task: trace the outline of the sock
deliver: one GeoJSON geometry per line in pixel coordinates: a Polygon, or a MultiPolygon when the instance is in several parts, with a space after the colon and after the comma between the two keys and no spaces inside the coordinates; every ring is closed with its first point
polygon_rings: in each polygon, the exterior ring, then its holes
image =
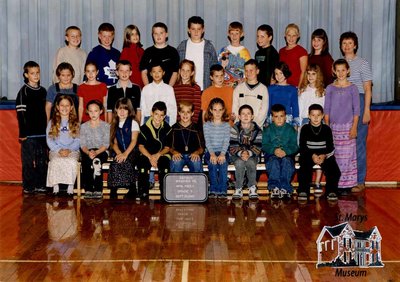
{"type": "Polygon", "coordinates": [[[59,185],[57,184],[53,186],[53,193],[58,193],[59,191],[59,185]]]}
{"type": "Polygon", "coordinates": [[[67,189],[67,193],[69,194],[73,194],[73,185],[71,184],[69,184],[67,189]]]}

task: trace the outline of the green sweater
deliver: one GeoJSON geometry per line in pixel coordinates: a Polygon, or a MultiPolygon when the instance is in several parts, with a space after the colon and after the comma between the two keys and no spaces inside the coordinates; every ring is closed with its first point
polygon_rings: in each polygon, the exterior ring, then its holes
{"type": "Polygon", "coordinates": [[[292,155],[298,152],[297,136],[297,132],[290,124],[286,123],[282,126],[277,126],[273,123],[266,128],[264,128],[262,135],[262,149],[265,153],[270,154],[274,154],[275,149],[280,148],[285,151],[286,155],[292,155]]]}

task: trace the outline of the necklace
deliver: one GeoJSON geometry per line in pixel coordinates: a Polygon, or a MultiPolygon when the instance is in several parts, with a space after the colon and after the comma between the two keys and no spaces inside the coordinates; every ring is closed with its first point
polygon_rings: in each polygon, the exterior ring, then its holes
{"type": "Polygon", "coordinates": [[[189,130],[188,138],[186,139],[183,132],[183,129],[181,130],[182,138],[184,142],[185,148],[184,146],[185,152],[188,152],[189,148],[188,149],[188,144],[190,140],[191,131],[189,130]]]}
{"type": "Polygon", "coordinates": [[[311,129],[314,135],[319,135],[320,131],[321,133],[322,128],[322,124],[317,128],[320,128],[316,131],[318,132],[314,131],[314,126],[311,125],[311,129]]]}

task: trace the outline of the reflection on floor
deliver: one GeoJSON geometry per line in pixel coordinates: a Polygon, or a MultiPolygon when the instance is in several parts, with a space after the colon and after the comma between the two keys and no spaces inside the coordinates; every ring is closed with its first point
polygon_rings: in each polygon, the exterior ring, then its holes
{"type": "Polygon", "coordinates": [[[268,200],[250,201],[210,200],[203,204],[165,204],[158,201],[137,202],[133,200],[94,200],[75,198],[56,198],[44,195],[23,196],[19,186],[0,186],[0,239],[0,281],[40,281],[44,280],[65,281],[218,281],[333,281],[342,279],[348,275],[361,275],[357,281],[400,281],[400,245],[398,209],[400,205],[400,189],[368,188],[364,194],[348,196],[340,199],[336,204],[329,204],[324,198],[316,198],[301,206],[295,201],[274,201],[268,200]],[[316,240],[324,226],[332,226],[345,221],[349,222],[353,229],[363,231],[377,225],[382,236],[382,257],[385,264],[384,268],[316,268],[317,256],[316,240]]]}

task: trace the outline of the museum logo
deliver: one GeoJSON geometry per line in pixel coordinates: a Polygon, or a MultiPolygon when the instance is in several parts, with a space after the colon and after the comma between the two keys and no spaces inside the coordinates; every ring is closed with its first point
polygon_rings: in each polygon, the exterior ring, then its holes
{"type": "Polygon", "coordinates": [[[382,238],[380,232],[376,226],[367,231],[361,231],[353,230],[348,221],[334,226],[324,226],[316,242],[318,253],[318,260],[316,266],[317,268],[324,267],[331,267],[338,268],[335,273],[336,276],[347,277],[362,277],[367,275],[365,270],[356,271],[354,270],[347,270],[341,269],[347,267],[357,267],[361,268],[378,267],[383,267],[381,252],[381,244],[382,238]]]}

